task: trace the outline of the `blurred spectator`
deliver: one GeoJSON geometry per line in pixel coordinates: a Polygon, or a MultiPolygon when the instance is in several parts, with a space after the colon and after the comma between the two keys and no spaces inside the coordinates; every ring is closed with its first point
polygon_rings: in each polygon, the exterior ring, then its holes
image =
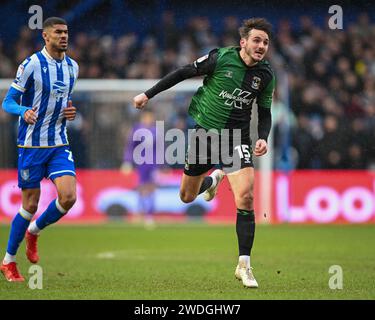
{"type": "Polygon", "coordinates": [[[292,143],[298,154],[296,166],[297,169],[313,168],[314,166],[313,162],[316,155],[317,140],[314,137],[311,132],[311,126],[310,121],[307,115],[301,113],[297,119],[297,125],[293,132],[292,137],[292,143]]]}
{"type": "Polygon", "coordinates": [[[345,149],[347,148],[347,144],[344,133],[343,128],[340,127],[339,121],[337,117],[333,115],[327,115],[324,120],[324,134],[322,138],[318,143],[317,150],[318,155],[320,159],[320,164],[321,168],[328,169],[345,169],[345,149]]]}
{"type": "Polygon", "coordinates": [[[17,155],[16,144],[13,142],[16,141],[16,126],[14,121],[16,117],[9,114],[4,111],[5,110],[0,109],[0,151],[1,149],[0,156],[0,168],[15,167],[17,164],[17,155]]]}

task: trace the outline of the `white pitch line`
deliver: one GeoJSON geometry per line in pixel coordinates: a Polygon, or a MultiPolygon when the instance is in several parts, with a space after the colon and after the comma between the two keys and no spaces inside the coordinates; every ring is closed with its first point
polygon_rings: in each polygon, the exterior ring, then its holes
{"type": "Polygon", "coordinates": [[[99,259],[111,259],[115,258],[115,253],[113,252],[103,252],[98,254],[95,256],[99,259]]]}

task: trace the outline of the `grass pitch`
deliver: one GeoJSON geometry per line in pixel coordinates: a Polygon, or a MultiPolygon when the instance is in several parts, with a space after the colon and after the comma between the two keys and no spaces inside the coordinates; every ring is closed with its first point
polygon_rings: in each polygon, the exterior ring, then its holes
{"type": "MultiPolygon", "coordinates": [[[[375,225],[258,225],[252,256],[252,264],[259,289],[246,289],[233,277],[237,259],[237,241],[234,226],[211,226],[201,223],[161,225],[151,232],[140,226],[113,223],[98,226],[80,226],[54,225],[43,231],[39,241],[40,265],[43,269],[43,289],[30,289],[28,285],[30,264],[26,259],[24,242],[20,247],[18,258],[19,268],[27,280],[23,283],[7,283],[0,273],[0,299],[147,299],[276,299],[375,299],[375,225]],[[331,275],[328,269],[333,265],[340,265],[343,271],[343,289],[331,290],[328,285],[331,275]]],[[[1,255],[5,252],[9,227],[2,225],[0,229],[0,243],[1,255]]]]}

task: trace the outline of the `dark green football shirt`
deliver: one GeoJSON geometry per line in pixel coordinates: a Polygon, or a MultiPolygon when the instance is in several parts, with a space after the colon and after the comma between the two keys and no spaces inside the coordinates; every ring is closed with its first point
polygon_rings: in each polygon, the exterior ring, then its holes
{"type": "Polygon", "coordinates": [[[272,98],[275,85],[275,76],[268,62],[263,60],[251,67],[247,66],[240,56],[240,47],[227,47],[213,50],[208,55],[197,60],[194,64],[200,74],[205,74],[203,85],[197,91],[193,97],[189,109],[189,113],[199,125],[207,129],[215,129],[220,130],[225,128],[232,129],[243,129],[245,134],[250,132],[250,124],[252,104],[256,98],[259,107],[266,108],[270,108],[272,103],[272,98]]]}

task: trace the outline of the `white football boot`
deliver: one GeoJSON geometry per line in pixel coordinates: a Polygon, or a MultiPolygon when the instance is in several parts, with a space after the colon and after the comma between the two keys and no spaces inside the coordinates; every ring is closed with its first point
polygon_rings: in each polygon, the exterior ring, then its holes
{"type": "Polygon", "coordinates": [[[210,174],[210,178],[211,176],[213,180],[213,184],[203,193],[203,196],[204,200],[209,201],[211,201],[215,196],[217,192],[219,184],[222,180],[224,178],[225,174],[223,171],[224,170],[216,169],[210,174]]]}
{"type": "Polygon", "coordinates": [[[252,268],[247,264],[240,261],[236,268],[235,272],[235,276],[238,280],[242,280],[244,287],[251,288],[258,288],[258,284],[252,272],[252,268]]]}

